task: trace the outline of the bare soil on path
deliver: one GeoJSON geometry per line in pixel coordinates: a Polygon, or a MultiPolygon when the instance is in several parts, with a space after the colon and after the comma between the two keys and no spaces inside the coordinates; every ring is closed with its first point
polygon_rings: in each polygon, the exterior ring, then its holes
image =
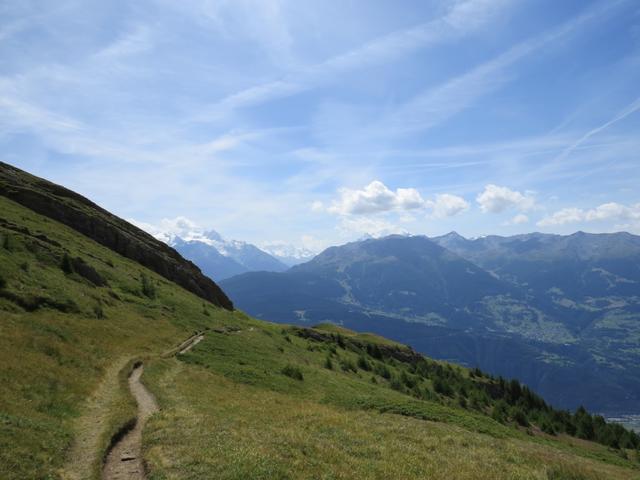
{"type": "MultiPolygon", "coordinates": [[[[96,472],[101,470],[102,480],[132,480],[145,478],[144,464],[141,456],[142,432],[147,419],[159,409],[156,400],[141,382],[141,378],[144,368],[141,363],[134,368],[128,379],[129,389],[137,403],[138,409],[135,426],[124,435],[109,451],[103,464],[104,451],[101,446],[108,423],[109,413],[122,394],[119,379],[119,372],[131,361],[131,357],[121,357],[107,368],[101,381],[95,390],[87,400],[83,413],[76,421],[74,429],[76,433],[74,441],[66,457],[66,462],[60,473],[62,480],[86,480],[95,478],[96,472]]],[[[205,332],[197,332],[174,348],[161,355],[166,357],[187,353],[204,338],[205,332]]]]}
{"type": "Polygon", "coordinates": [[[75,439],[67,456],[67,462],[61,474],[62,478],[66,480],[84,480],[92,478],[94,470],[101,462],[101,450],[100,443],[106,427],[107,419],[105,413],[109,411],[119,392],[119,382],[118,375],[130,359],[126,357],[122,357],[109,366],[104,375],[102,380],[96,389],[88,399],[82,416],[77,419],[75,427],[76,434],[75,439]]]}
{"type": "Polygon", "coordinates": [[[191,338],[187,344],[182,346],[180,347],[182,347],[178,353],[180,354],[184,354],[191,350],[191,349],[201,341],[203,340],[204,336],[204,334],[199,334],[198,336],[191,338]]]}
{"type": "Polygon", "coordinates": [[[144,368],[140,363],[132,372],[129,378],[129,387],[138,405],[138,415],[134,428],[124,435],[109,452],[104,466],[102,476],[103,480],[139,480],[145,478],[145,470],[141,452],[142,442],[142,431],[147,419],[159,409],[154,397],[140,381],[144,368]]]}

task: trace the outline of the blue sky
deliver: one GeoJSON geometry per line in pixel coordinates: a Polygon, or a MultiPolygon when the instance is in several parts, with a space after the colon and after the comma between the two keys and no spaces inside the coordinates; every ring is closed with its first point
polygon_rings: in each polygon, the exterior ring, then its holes
{"type": "Polygon", "coordinates": [[[22,1],[0,5],[0,159],[76,190],[122,217],[167,230],[186,221],[258,244],[281,241],[314,249],[372,234],[400,232],[434,235],[454,230],[466,236],[544,232],[640,230],[640,5],[636,0],[578,1],[515,0],[405,1],[262,0],[22,1]]]}

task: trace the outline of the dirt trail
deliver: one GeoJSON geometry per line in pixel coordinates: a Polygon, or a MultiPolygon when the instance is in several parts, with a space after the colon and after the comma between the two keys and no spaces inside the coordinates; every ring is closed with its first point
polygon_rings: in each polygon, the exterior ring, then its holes
{"type": "Polygon", "coordinates": [[[108,420],[105,412],[109,411],[113,402],[118,398],[119,384],[118,374],[130,359],[126,357],[122,357],[116,361],[106,370],[102,380],[87,402],[84,414],[77,419],[75,427],[76,436],[67,458],[67,462],[61,475],[64,480],[85,480],[93,477],[93,469],[98,467],[101,461],[101,450],[100,443],[108,420]]]}
{"type": "Polygon", "coordinates": [[[202,333],[197,336],[192,338],[185,346],[184,343],[178,353],[181,354],[187,353],[189,351],[196,345],[201,341],[202,341],[204,337],[204,333],[202,333]]]}
{"type": "Polygon", "coordinates": [[[134,428],[118,441],[108,454],[102,473],[103,480],[136,480],[145,478],[144,466],[141,453],[142,437],[142,431],[147,420],[154,412],[158,411],[158,406],[153,396],[140,381],[144,368],[141,363],[133,371],[129,378],[129,387],[138,405],[138,414],[136,423],[134,428]]]}
{"type": "Polygon", "coordinates": [[[161,355],[164,359],[175,355],[185,353],[189,351],[193,346],[201,341],[205,334],[205,332],[198,332],[188,338],[177,346],[172,348],[161,355]]]}
{"type": "MultiPolygon", "coordinates": [[[[94,472],[99,471],[102,463],[103,450],[101,446],[108,423],[109,415],[114,403],[120,398],[121,392],[119,373],[131,359],[131,357],[121,357],[107,368],[99,385],[88,399],[82,415],[75,422],[75,438],[66,459],[66,463],[59,473],[64,480],[85,480],[94,478],[94,472]]],[[[102,480],[122,480],[145,479],[141,453],[141,444],[142,430],[148,417],[158,409],[156,401],[140,380],[144,367],[141,365],[134,369],[129,378],[129,388],[138,405],[137,421],[134,429],[127,433],[110,451],[102,468],[102,480]]],[[[188,352],[204,338],[204,332],[198,332],[161,356],[167,357],[188,352]]]]}

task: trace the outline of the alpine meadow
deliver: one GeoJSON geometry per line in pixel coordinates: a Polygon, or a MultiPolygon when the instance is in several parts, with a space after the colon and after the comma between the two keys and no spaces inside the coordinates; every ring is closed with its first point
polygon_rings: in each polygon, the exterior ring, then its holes
{"type": "Polygon", "coordinates": [[[0,5],[0,480],[640,480],[640,90],[640,5],[632,0],[352,0],[253,0],[123,1],[27,0],[0,5]]]}

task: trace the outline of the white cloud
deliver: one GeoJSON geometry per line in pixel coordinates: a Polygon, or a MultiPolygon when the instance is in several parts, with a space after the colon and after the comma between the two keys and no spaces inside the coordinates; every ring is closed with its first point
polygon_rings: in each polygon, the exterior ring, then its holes
{"type": "Polygon", "coordinates": [[[349,215],[353,214],[358,215],[386,212],[396,210],[400,211],[417,209],[425,207],[425,202],[418,191],[413,188],[398,188],[395,192],[391,190],[385,185],[381,181],[375,180],[362,189],[358,190],[344,188],[340,190],[340,198],[332,203],[328,210],[329,212],[341,215],[349,215]]]}
{"type": "Polygon", "coordinates": [[[640,220],[640,203],[628,206],[613,202],[598,205],[596,208],[586,210],[573,207],[561,209],[537,222],[537,225],[541,227],[563,225],[573,223],[600,221],[610,220],[617,221],[640,220]]]}
{"type": "Polygon", "coordinates": [[[630,206],[626,206],[613,202],[608,202],[586,212],[586,220],[591,221],[611,219],[628,220],[635,220],[640,219],[640,203],[630,206]]]}
{"type": "Polygon", "coordinates": [[[204,232],[203,228],[191,220],[182,216],[171,219],[165,218],[155,225],[138,221],[133,219],[126,220],[160,240],[166,243],[171,242],[176,236],[186,240],[200,239],[204,232]]]}
{"type": "Polygon", "coordinates": [[[320,212],[324,210],[324,206],[323,202],[319,201],[313,201],[311,205],[311,210],[315,212],[320,212]]]}
{"type": "Polygon", "coordinates": [[[518,191],[512,190],[506,187],[490,184],[485,186],[485,190],[476,197],[477,202],[484,213],[500,213],[509,209],[514,208],[525,210],[531,209],[536,204],[532,196],[523,194],[518,191]]]}
{"type": "Polygon", "coordinates": [[[435,201],[431,200],[427,201],[426,204],[432,211],[432,216],[436,218],[444,218],[454,216],[468,210],[470,206],[468,202],[461,197],[450,194],[437,194],[435,201]]]}
{"type": "Polygon", "coordinates": [[[526,215],[521,213],[516,215],[510,220],[510,224],[515,225],[519,225],[524,224],[529,222],[529,217],[526,215]]]}

